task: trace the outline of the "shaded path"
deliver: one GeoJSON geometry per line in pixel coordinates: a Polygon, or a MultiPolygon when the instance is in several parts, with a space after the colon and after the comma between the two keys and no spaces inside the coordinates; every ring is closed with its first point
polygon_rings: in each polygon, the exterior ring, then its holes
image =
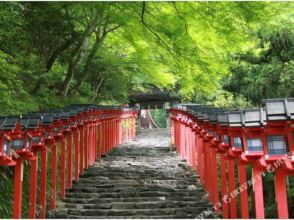
{"type": "Polygon", "coordinates": [[[136,139],[115,149],[106,157],[89,169],[85,171],[78,182],[74,184],[72,189],[68,189],[65,200],[55,214],[57,218],[190,218],[194,218],[199,214],[201,210],[205,210],[209,205],[206,194],[200,185],[198,175],[190,170],[180,159],[176,152],[169,147],[169,135],[167,129],[143,130],[136,139]]]}

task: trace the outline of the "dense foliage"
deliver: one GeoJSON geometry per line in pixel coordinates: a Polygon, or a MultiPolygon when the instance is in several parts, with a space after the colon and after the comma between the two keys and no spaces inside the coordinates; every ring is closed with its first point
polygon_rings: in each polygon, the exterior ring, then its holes
{"type": "Polygon", "coordinates": [[[151,111],[151,114],[153,118],[157,125],[161,128],[166,128],[167,126],[167,114],[165,109],[154,109],[149,111],[151,111]]]}
{"type": "Polygon", "coordinates": [[[1,114],[15,114],[30,110],[51,108],[73,102],[119,103],[127,102],[128,94],[140,91],[148,91],[148,85],[154,85],[160,88],[165,88],[187,100],[213,103],[217,105],[257,105],[262,97],[287,96],[293,95],[293,87],[289,86],[293,81],[293,27],[293,3],[241,2],[134,2],[130,3],[106,2],[2,2],[0,14],[0,101],[2,109],[1,114]]]}
{"type": "MultiPolygon", "coordinates": [[[[193,101],[237,108],[260,105],[263,98],[286,97],[294,96],[294,52],[293,48],[294,42],[294,4],[290,2],[172,2],[0,2],[0,95],[1,115],[22,113],[28,111],[54,108],[70,103],[83,103],[88,102],[117,104],[127,102],[129,93],[148,91],[150,84],[180,96],[184,101],[193,101]]],[[[0,213],[5,213],[4,217],[10,217],[11,202],[4,206],[0,206],[0,213]]],[[[1,196],[5,190],[9,197],[12,184],[1,184],[1,196]]],[[[0,172],[0,176],[13,176],[10,169],[0,172]]],[[[155,116],[164,123],[164,114],[156,111],[155,116]]],[[[274,201],[268,199],[267,210],[273,210],[274,201]]],[[[265,193],[269,199],[273,189],[269,187],[265,193]]],[[[288,187],[290,197],[293,202],[293,187],[288,187]]],[[[0,204],[4,204],[2,200],[10,201],[7,197],[0,196],[0,204]]],[[[265,181],[272,182],[272,178],[268,177],[265,181]]],[[[293,186],[293,180],[288,184],[293,186]]],[[[7,177],[4,181],[10,181],[7,177]]]]}

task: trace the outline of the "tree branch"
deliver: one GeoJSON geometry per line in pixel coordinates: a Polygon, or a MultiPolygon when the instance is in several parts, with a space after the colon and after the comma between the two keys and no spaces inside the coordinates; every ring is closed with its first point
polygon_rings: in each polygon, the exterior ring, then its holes
{"type": "Polygon", "coordinates": [[[151,27],[147,25],[144,19],[144,15],[146,7],[146,3],[147,2],[143,1],[141,14],[141,21],[143,25],[144,25],[146,29],[150,31],[161,43],[162,44],[164,45],[172,56],[174,56],[172,49],[168,46],[168,44],[164,42],[164,41],[151,27]]]}
{"type": "Polygon", "coordinates": [[[189,36],[187,23],[185,18],[181,15],[180,14],[176,5],[176,2],[172,2],[174,8],[179,18],[184,22],[186,35],[188,35],[189,36]]]}

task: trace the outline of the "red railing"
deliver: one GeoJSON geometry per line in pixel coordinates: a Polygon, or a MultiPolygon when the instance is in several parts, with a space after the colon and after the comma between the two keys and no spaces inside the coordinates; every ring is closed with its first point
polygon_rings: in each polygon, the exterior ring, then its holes
{"type": "MultiPolygon", "coordinates": [[[[219,109],[208,106],[193,104],[174,105],[170,110],[171,138],[172,142],[182,158],[186,160],[199,173],[200,181],[209,195],[209,201],[214,204],[213,208],[215,212],[221,212],[224,218],[237,218],[237,197],[240,198],[240,206],[241,218],[249,218],[248,201],[248,194],[247,189],[253,185],[254,196],[255,212],[256,218],[265,218],[262,176],[266,173],[273,173],[275,176],[275,195],[278,213],[278,218],[289,218],[288,209],[286,183],[286,177],[294,174],[294,99],[290,98],[286,99],[280,99],[264,100],[265,108],[229,112],[224,109],[219,109]],[[252,178],[247,180],[246,171],[246,165],[250,165],[252,172],[252,178]],[[237,165],[238,176],[235,176],[235,165],[237,165]],[[238,189],[236,186],[236,179],[238,182],[238,189]]],[[[209,213],[209,210],[201,214],[209,213]]]]}
{"type": "Polygon", "coordinates": [[[13,218],[22,218],[22,212],[23,162],[27,161],[30,163],[29,218],[36,218],[36,209],[37,203],[40,207],[39,218],[45,218],[47,202],[50,204],[50,209],[55,209],[56,205],[57,191],[57,186],[59,186],[59,197],[64,199],[66,188],[72,188],[72,180],[79,180],[79,174],[92,165],[96,160],[109,153],[114,147],[127,142],[135,137],[136,126],[137,110],[129,108],[122,108],[110,106],[80,105],[73,105],[65,108],[59,111],[47,112],[36,112],[20,117],[5,117],[1,118],[0,154],[0,165],[5,166],[14,166],[14,187],[13,218]],[[41,160],[40,183],[37,182],[37,163],[39,155],[41,160]],[[50,185],[51,191],[47,192],[46,186],[48,173],[50,167],[50,185]],[[37,201],[37,187],[39,184],[40,190],[39,201],[37,201]],[[46,193],[50,193],[50,201],[46,201],[46,193]],[[51,156],[49,161],[48,158],[49,150],[51,156]]]}

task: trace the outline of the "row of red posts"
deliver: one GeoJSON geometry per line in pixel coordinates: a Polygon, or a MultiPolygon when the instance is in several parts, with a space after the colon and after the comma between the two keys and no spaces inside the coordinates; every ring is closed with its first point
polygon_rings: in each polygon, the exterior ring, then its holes
{"type": "Polygon", "coordinates": [[[288,211],[286,177],[294,174],[294,98],[288,98],[286,99],[271,99],[263,100],[264,107],[257,109],[248,109],[237,111],[230,111],[210,106],[195,104],[177,104],[170,108],[171,137],[174,144],[181,157],[187,161],[199,174],[201,182],[208,193],[210,202],[214,205],[214,211],[222,214],[223,218],[237,218],[237,196],[240,200],[240,218],[249,218],[248,201],[248,188],[253,186],[254,196],[255,212],[256,218],[265,218],[262,176],[267,172],[273,173],[275,177],[275,195],[278,213],[278,218],[288,218],[288,211]],[[252,171],[252,180],[246,176],[246,166],[249,166],[252,171]],[[234,170],[237,166],[237,172],[234,170]]]}
{"type": "Polygon", "coordinates": [[[124,108],[113,106],[81,105],[72,105],[60,110],[45,112],[32,112],[22,116],[18,117],[13,116],[0,118],[0,165],[5,166],[14,166],[14,191],[13,218],[21,218],[22,210],[23,162],[28,161],[30,165],[30,180],[29,211],[29,218],[36,218],[36,207],[38,203],[40,207],[39,218],[45,218],[47,204],[46,197],[47,191],[46,186],[49,167],[51,171],[50,182],[51,186],[50,199],[48,206],[53,210],[56,206],[56,197],[58,192],[61,199],[65,196],[66,188],[72,188],[72,180],[78,180],[80,174],[102,156],[107,154],[115,147],[129,141],[135,137],[136,126],[137,110],[132,108],[124,108]],[[38,156],[41,161],[40,182],[37,184],[38,166],[38,156]],[[37,187],[39,184],[40,190],[39,201],[37,201],[37,187]],[[51,152],[51,161],[47,161],[49,152],[51,152]],[[61,187],[57,193],[57,183],[61,187]]]}

